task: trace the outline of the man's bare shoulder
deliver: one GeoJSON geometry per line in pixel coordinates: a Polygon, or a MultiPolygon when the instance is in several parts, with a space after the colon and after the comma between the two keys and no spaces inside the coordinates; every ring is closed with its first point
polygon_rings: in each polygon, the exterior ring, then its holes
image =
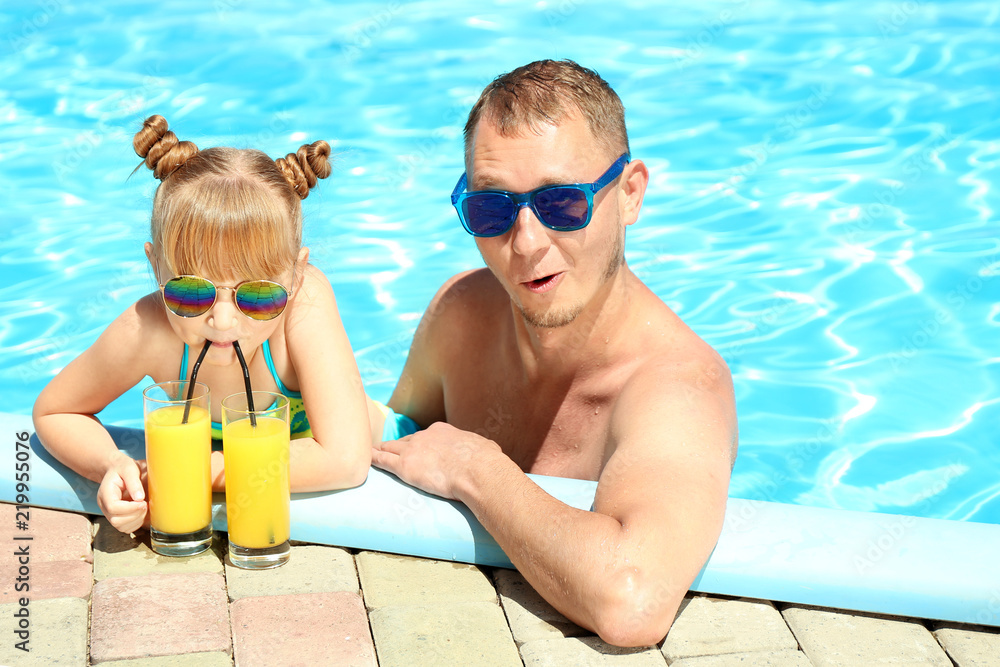
{"type": "Polygon", "coordinates": [[[446,313],[452,316],[460,316],[461,312],[470,308],[486,310],[495,309],[500,305],[509,302],[509,298],[503,288],[490,271],[484,268],[466,271],[455,275],[446,281],[438,291],[427,310],[435,315],[446,313]]]}
{"type": "Polygon", "coordinates": [[[503,303],[510,303],[503,289],[488,270],[482,269],[459,273],[446,281],[431,300],[414,335],[406,363],[388,405],[424,425],[446,420],[444,388],[447,379],[468,366],[467,360],[482,355],[484,348],[495,340],[498,313],[503,312],[503,303]]]}
{"type": "Polygon", "coordinates": [[[732,434],[731,442],[725,443],[734,458],[736,446],[736,422],[735,401],[731,373],[724,359],[656,296],[652,297],[643,309],[645,321],[640,321],[634,330],[639,332],[632,344],[642,363],[633,364],[631,373],[624,379],[612,418],[612,431],[623,435],[628,433],[630,439],[637,434],[636,428],[670,429],[681,420],[710,420],[732,434]]]}
{"type": "Polygon", "coordinates": [[[434,296],[426,311],[420,326],[430,338],[428,342],[438,348],[451,346],[458,338],[472,334],[478,334],[484,327],[489,326],[503,313],[509,313],[509,298],[499,283],[488,269],[476,269],[457,274],[446,281],[434,296]]]}

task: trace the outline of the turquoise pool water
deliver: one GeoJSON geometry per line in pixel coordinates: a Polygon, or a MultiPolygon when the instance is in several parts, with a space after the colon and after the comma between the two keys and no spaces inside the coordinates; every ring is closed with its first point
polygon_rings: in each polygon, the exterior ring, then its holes
{"type": "MultiPolygon", "coordinates": [[[[574,58],[607,78],[624,100],[634,156],[647,161],[653,176],[642,219],[629,233],[626,256],[632,269],[725,357],[735,376],[742,440],[730,494],[738,497],[986,522],[1000,522],[1000,382],[1000,251],[996,212],[1000,197],[1000,99],[995,91],[1000,62],[1000,6],[984,2],[838,2],[785,4],[773,2],[591,4],[582,2],[486,3],[475,15],[444,2],[300,3],[270,7],[240,0],[169,3],[169,10],[117,2],[92,3],[51,1],[5,9],[0,16],[0,395],[4,411],[26,413],[49,378],[90,343],[120,311],[154,286],[142,254],[154,182],[145,169],[128,178],[137,162],[129,143],[142,118],[157,111],[198,145],[255,146],[278,156],[318,137],[330,140],[338,155],[336,173],[306,201],[306,243],[333,283],[369,392],[385,399],[402,365],[413,329],[434,291],[450,274],[483,264],[450,207],[448,195],[461,171],[461,127],[470,104],[492,76],[539,57],[574,58]]],[[[105,419],[137,426],[141,402],[137,389],[107,408],[105,419]]]]}

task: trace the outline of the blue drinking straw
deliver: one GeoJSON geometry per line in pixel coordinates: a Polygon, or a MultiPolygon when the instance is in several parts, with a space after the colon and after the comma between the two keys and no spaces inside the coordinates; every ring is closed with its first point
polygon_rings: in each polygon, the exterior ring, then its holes
{"type": "Polygon", "coordinates": [[[233,341],[233,345],[242,368],[243,372],[247,398],[247,405],[250,416],[251,426],[256,428],[256,418],[254,412],[254,406],[252,396],[252,392],[248,367],[246,363],[240,347],[238,341],[233,341]]]}
{"type": "Polygon", "coordinates": [[[193,366],[189,383],[189,387],[185,404],[185,407],[182,419],[182,425],[188,422],[192,398],[197,374],[203,359],[212,343],[212,340],[206,340],[202,350],[193,366]]]}

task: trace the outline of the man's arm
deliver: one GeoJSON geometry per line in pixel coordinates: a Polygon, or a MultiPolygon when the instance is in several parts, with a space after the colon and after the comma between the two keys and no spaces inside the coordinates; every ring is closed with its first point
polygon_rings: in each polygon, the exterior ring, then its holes
{"type": "Polygon", "coordinates": [[[491,440],[442,424],[395,442],[384,443],[374,452],[373,461],[406,481],[435,494],[460,500],[470,508],[526,579],[557,610],[614,645],[651,645],[666,635],[684,595],[711,552],[721,530],[736,437],[736,422],[730,378],[721,361],[714,361],[673,377],[651,368],[626,386],[617,402],[609,434],[615,449],[600,477],[593,513],[574,509],[553,498],[536,485],[491,440]]]}

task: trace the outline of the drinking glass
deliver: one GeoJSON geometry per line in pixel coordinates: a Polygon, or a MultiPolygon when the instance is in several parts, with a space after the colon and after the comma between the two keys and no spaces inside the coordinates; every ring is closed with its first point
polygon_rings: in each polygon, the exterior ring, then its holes
{"type": "Polygon", "coordinates": [[[283,565],[290,556],[289,532],[290,502],[289,463],[289,401],[283,394],[255,391],[252,393],[254,410],[248,408],[247,393],[234,394],[222,400],[226,499],[230,559],[234,566],[249,569],[266,569],[283,565]]]}
{"type": "Polygon", "coordinates": [[[201,383],[185,381],[174,381],[156,384],[146,388],[143,392],[147,478],[151,527],[151,546],[156,553],[171,556],[187,556],[197,554],[209,548],[213,535],[211,521],[211,425],[209,388],[201,383]]]}

